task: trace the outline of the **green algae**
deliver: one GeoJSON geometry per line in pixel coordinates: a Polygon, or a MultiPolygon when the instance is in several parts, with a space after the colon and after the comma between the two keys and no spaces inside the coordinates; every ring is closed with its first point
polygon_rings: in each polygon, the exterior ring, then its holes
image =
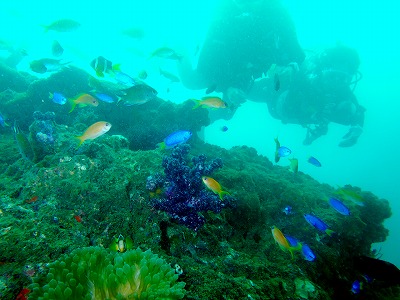
{"type": "MultiPolygon", "coordinates": [[[[2,186],[0,207],[4,216],[0,218],[1,228],[12,226],[0,243],[1,259],[6,265],[17,260],[20,271],[27,264],[38,264],[55,260],[63,253],[85,246],[98,245],[108,246],[112,240],[120,234],[131,237],[135,244],[161,254],[180,265],[184,271],[183,278],[186,283],[187,299],[225,298],[280,299],[295,293],[295,279],[303,277],[305,273],[317,288],[319,295],[329,299],[334,291],[329,289],[331,279],[337,277],[336,265],[346,264],[351,258],[350,253],[369,254],[370,243],[383,240],[388,233],[381,224],[391,214],[387,201],[379,199],[369,193],[364,194],[367,204],[364,208],[351,207],[354,215],[351,219],[340,216],[328,206],[322,195],[329,195],[334,189],[326,185],[321,185],[308,176],[300,172],[296,176],[281,167],[273,166],[266,158],[255,155],[254,149],[246,147],[236,147],[229,151],[205,144],[194,145],[192,153],[207,153],[224,159],[224,167],[216,174],[222,183],[238,200],[237,208],[223,211],[220,215],[206,214],[207,224],[196,234],[182,226],[170,222],[168,215],[153,210],[145,187],[146,177],[160,171],[163,152],[159,150],[130,151],[126,140],[120,136],[105,136],[102,140],[89,143],[71,155],[64,152],[46,156],[43,161],[35,165],[25,165],[25,172],[11,172],[12,166],[1,177],[1,181],[9,180],[13,185],[2,186]],[[315,263],[304,261],[298,255],[293,262],[275,245],[268,227],[272,225],[285,227],[285,231],[306,241],[315,251],[318,258],[315,263]],[[323,238],[323,245],[315,240],[316,231],[304,221],[301,214],[290,216],[290,223],[281,211],[285,204],[291,205],[295,210],[302,211],[312,210],[321,215],[341,235],[341,243],[323,238]],[[170,243],[168,252],[162,245],[161,222],[166,222],[165,237],[170,243]],[[39,199],[32,203],[25,203],[35,194],[39,199]],[[74,215],[79,215],[83,222],[76,222],[74,215]],[[375,209],[369,212],[369,205],[375,209]]],[[[341,269],[351,278],[352,270],[341,269]]],[[[28,276],[21,282],[29,283],[28,276]]],[[[13,164],[22,164],[22,159],[13,164]]]]}
{"type": "Polygon", "coordinates": [[[296,295],[300,297],[302,299],[318,299],[318,298],[315,292],[315,288],[314,286],[309,280],[305,279],[296,278],[295,280],[296,292],[295,290],[296,295]]]}
{"type": "MultiPolygon", "coordinates": [[[[322,299],[334,299],[338,292],[349,296],[352,281],[360,275],[353,268],[353,255],[370,255],[371,243],[384,241],[389,233],[382,223],[391,215],[388,201],[355,187],[348,187],[358,192],[365,199],[365,207],[346,202],[353,214],[348,217],[339,215],[327,203],[326,198],[334,194],[335,188],[318,182],[301,172],[294,174],[282,167],[274,165],[266,158],[258,155],[255,149],[243,146],[228,150],[202,143],[194,137],[188,142],[192,145],[190,155],[206,154],[209,159],[221,157],[224,165],[214,176],[237,200],[236,208],[223,210],[221,214],[203,213],[207,223],[196,233],[172,221],[167,214],[153,209],[146,186],[146,177],[162,171],[162,158],[167,153],[155,148],[173,130],[184,128],[196,131],[209,122],[206,110],[192,110],[190,102],[179,105],[158,100],[141,109],[129,109],[129,114],[122,115],[118,109],[107,114],[113,127],[109,133],[76,149],[74,136],[79,134],[94,120],[100,119],[102,113],[94,108],[84,108],[69,116],[66,107],[53,107],[57,117],[54,125],[58,135],[52,152],[43,152],[35,163],[20,158],[11,134],[6,132],[0,142],[4,151],[0,163],[0,228],[2,232],[0,242],[1,299],[14,299],[21,289],[31,284],[32,276],[39,278],[48,272],[46,265],[79,248],[91,246],[107,247],[121,234],[132,239],[135,246],[145,250],[150,249],[166,260],[181,267],[183,272],[179,280],[186,282],[186,299],[287,299],[296,294],[296,278],[312,283],[316,291],[307,296],[322,299]],[[270,232],[272,224],[308,244],[318,256],[315,262],[307,262],[298,254],[293,261],[275,244],[270,232]],[[304,220],[302,214],[312,212],[325,220],[339,235],[336,239],[319,233],[304,220]],[[286,216],[281,210],[288,205],[292,206],[294,214],[286,216]],[[81,222],[77,221],[74,216],[80,216],[81,222]],[[170,119],[180,119],[177,124],[170,119]],[[37,201],[29,202],[36,195],[37,201]]],[[[26,92],[39,109],[47,106],[40,100],[48,95],[48,86],[56,86],[63,73],[44,81],[38,81],[26,92]]],[[[74,94],[85,89],[85,78],[82,74],[59,91],[74,94]]],[[[389,298],[399,292],[395,286],[376,290],[366,288],[365,296],[389,298]]],[[[22,116],[32,115],[32,105],[26,104],[13,117],[21,119],[21,128],[27,130],[32,123],[22,116]]],[[[5,111],[12,109],[5,106],[5,111]]]]}

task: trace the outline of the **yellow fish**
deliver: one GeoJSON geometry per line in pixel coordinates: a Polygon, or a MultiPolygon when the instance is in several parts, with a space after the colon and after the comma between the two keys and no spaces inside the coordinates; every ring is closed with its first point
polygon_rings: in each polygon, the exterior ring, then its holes
{"type": "Polygon", "coordinates": [[[299,250],[302,248],[302,244],[300,242],[299,245],[296,247],[291,247],[288,241],[281,231],[276,227],[272,225],[271,230],[272,234],[274,239],[278,244],[283,251],[288,251],[291,253],[292,259],[294,258],[293,251],[298,250],[299,250]]]}
{"type": "Polygon", "coordinates": [[[227,192],[222,190],[222,188],[220,184],[214,179],[210,177],[204,176],[203,175],[202,179],[207,188],[211,190],[216,194],[218,194],[221,200],[223,200],[223,197],[221,197],[225,194],[230,194],[227,192]]]}
{"type": "Polygon", "coordinates": [[[280,143],[278,139],[278,137],[274,138],[274,140],[276,145],[275,156],[275,162],[278,163],[280,159],[279,153],[278,151],[280,147],[280,143]]]}
{"type": "Polygon", "coordinates": [[[84,142],[87,140],[93,140],[109,131],[112,125],[108,122],[102,121],[92,124],[83,134],[83,135],[75,137],[79,140],[79,144],[78,147],[84,142]]]}
{"type": "Polygon", "coordinates": [[[296,158],[289,158],[290,162],[290,167],[289,165],[290,171],[292,171],[293,173],[297,173],[298,171],[298,159],[296,158]]]}
{"type": "Polygon", "coordinates": [[[357,205],[360,206],[364,206],[364,201],[363,197],[356,192],[352,190],[344,188],[340,188],[334,193],[338,195],[342,198],[342,199],[351,201],[357,205]]]}
{"type": "Polygon", "coordinates": [[[15,122],[13,128],[14,132],[14,136],[17,143],[18,149],[22,157],[29,160],[34,160],[34,156],[35,156],[33,149],[30,142],[26,136],[20,129],[15,122]]]}
{"type": "Polygon", "coordinates": [[[196,102],[196,105],[192,108],[195,109],[199,107],[219,108],[227,108],[227,104],[220,98],[218,97],[213,96],[209,97],[203,97],[202,100],[192,99],[190,99],[196,102]]]}
{"type": "Polygon", "coordinates": [[[100,104],[99,103],[97,99],[90,95],[85,93],[84,93],[76,96],[75,98],[71,99],[70,100],[72,106],[69,112],[70,113],[75,109],[76,105],[90,105],[96,107],[100,104]]]}

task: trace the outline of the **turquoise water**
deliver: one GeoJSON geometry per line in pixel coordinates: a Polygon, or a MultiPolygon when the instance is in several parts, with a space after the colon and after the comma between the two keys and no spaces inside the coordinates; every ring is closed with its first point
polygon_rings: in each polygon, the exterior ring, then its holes
{"type": "MultiPolygon", "coordinates": [[[[272,160],[275,146],[273,139],[278,134],[282,143],[291,145],[300,160],[314,154],[323,162],[323,168],[317,169],[310,165],[300,165],[300,170],[323,182],[333,185],[353,184],[390,201],[393,214],[386,224],[390,231],[390,235],[386,242],[375,247],[382,247],[383,258],[400,266],[400,259],[398,255],[400,227],[398,220],[400,216],[399,192],[397,188],[399,164],[396,151],[399,147],[399,105],[397,87],[399,78],[398,71],[400,66],[398,33],[400,6],[392,1],[380,1],[378,6],[371,1],[335,1],[284,1],[295,23],[300,44],[305,49],[313,49],[333,45],[339,41],[358,50],[361,60],[360,72],[364,75],[355,92],[359,101],[367,110],[363,134],[356,145],[350,148],[340,148],[336,145],[347,129],[339,125],[331,125],[328,134],[307,147],[302,145],[305,132],[303,128],[293,125],[284,125],[269,116],[266,104],[248,102],[240,107],[231,121],[217,121],[204,130],[205,140],[228,148],[235,145],[250,145],[272,160]],[[220,132],[219,127],[228,125],[228,132],[220,132]]],[[[178,1],[166,2],[152,0],[135,3],[131,1],[118,1],[116,6],[111,2],[96,2],[70,1],[63,3],[51,1],[40,1],[40,5],[31,1],[6,2],[0,12],[2,24],[0,39],[8,44],[25,49],[29,55],[18,65],[18,71],[26,71],[38,77],[47,76],[32,73],[29,68],[29,61],[50,56],[52,43],[55,38],[65,47],[64,59],[89,72],[94,73],[88,63],[95,57],[103,55],[115,63],[120,63],[123,70],[134,76],[145,68],[149,76],[146,82],[159,90],[159,97],[179,103],[189,98],[203,95],[205,91],[189,91],[180,85],[159,76],[159,67],[177,73],[174,61],[146,60],[150,53],[158,47],[166,46],[194,54],[204,38],[212,13],[215,1],[178,1]],[[75,32],[61,34],[54,32],[45,33],[42,26],[60,18],[70,18],[82,23],[81,28],[75,32]],[[125,28],[142,27],[147,34],[141,39],[133,39],[121,33],[125,28]]],[[[0,57],[7,55],[4,50],[0,50],[0,57]]]]}
{"type": "Polygon", "coordinates": [[[330,124],[329,133],[309,146],[301,145],[306,131],[298,125],[285,125],[269,116],[267,105],[258,103],[246,103],[230,122],[218,121],[206,129],[206,141],[230,147],[239,144],[251,145],[272,160],[275,146],[273,139],[278,133],[282,144],[291,144],[300,158],[306,158],[310,155],[318,156],[323,163],[323,168],[317,169],[308,164],[300,165],[299,169],[320,181],[335,185],[353,184],[389,200],[394,215],[384,223],[390,231],[388,239],[381,245],[376,245],[377,249],[381,248],[382,258],[400,266],[400,257],[398,253],[400,246],[400,227],[399,223],[400,213],[400,193],[397,187],[399,177],[398,173],[399,165],[396,153],[400,145],[399,134],[400,130],[399,115],[400,104],[398,100],[397,88],[399,81],[398,70],[400,66],[399,50],[400,46],[396,31],[399,26],[398,16],[400,11],[400,5],[391,1],[384,1],[378,6],[360,1],[329,1],[323,4],[319,1],[284,1],[294,20],[300,44],[304,49],[332,45],[339,41],[357,49],[361,59],[360,70],[363,76],[356,89],[355,93],[360,104],[366,108],[364,131],[357,144],[350,148],[341,148],[337,146],[339,140],[345,134],[347,129],[341,125],[330,124]],[[218,132],[218,127],[226,125],[231,129],[225,133],[218,132]]]}

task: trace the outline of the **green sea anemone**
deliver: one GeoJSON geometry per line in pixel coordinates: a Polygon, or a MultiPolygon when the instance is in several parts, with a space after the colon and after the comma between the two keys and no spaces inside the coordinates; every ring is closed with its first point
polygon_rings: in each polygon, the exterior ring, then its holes
{"type": "Polygon", "coordinates": [[[54,262],[49,264],[48,276],[36,278],[30,288],[31,292],[28,299],[155,299],[181,299],[184,295],[185,282],[176,282],[178,276],[166,261],[154,254],[149,250],[144,252],[140,249],[130,250],[124,253],[116,253],[100,247],[88,247],[75,250],[68,255],[64,255],[54,262]]]}

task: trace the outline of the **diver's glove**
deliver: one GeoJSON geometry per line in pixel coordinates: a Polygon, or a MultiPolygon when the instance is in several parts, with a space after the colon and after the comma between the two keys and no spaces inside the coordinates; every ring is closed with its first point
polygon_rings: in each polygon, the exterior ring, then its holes
{"type": "Polygon", "coordinates": [[[314,127],[309,126],[311,125],[307,126],[307,131],[306,136],[303,142],[303,145],[309,145],[315,140],[321,136],[324,135],[326,135],[328,130],[328,127],[326,123],[322,123],[320,124],[312,126],[314,127]]]}
{"type": "Polygon", "coordinates": [[[288,65],[288,67],[291,67],[296,73],[299,72],[300,69],[298,63],[296,62],[290,62],[288,65]]]}
{"type": "Polygon", "coordinates": [[[339,144],[340,147],[350,147],[354,145],[357,141],[360,135],[362,134],[363,130],[361,126],[357,125],[356,126],[352,126],[347,133],[343,136],[341,141],[339,144]]]}

